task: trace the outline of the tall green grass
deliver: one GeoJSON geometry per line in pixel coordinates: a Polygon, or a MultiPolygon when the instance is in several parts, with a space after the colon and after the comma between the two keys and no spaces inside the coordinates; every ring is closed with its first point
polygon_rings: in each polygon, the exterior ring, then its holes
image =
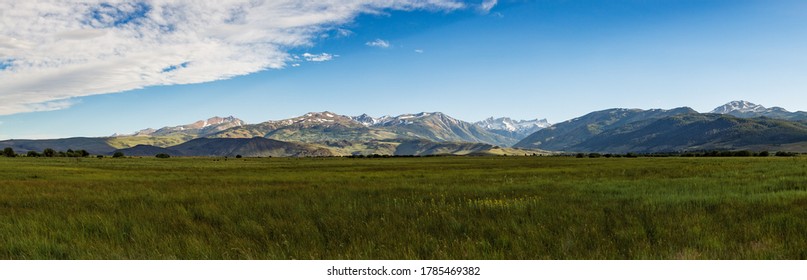
{"type": "Polygon", "coordinates": [[[120,159],[0,158],[0,258],[5,259],[807,259],[807,158],[688,158],[588,159],[524,157],[447,157],[435,158],[344,159],[340,158],[283,159],[139,158],[120,159]]]}

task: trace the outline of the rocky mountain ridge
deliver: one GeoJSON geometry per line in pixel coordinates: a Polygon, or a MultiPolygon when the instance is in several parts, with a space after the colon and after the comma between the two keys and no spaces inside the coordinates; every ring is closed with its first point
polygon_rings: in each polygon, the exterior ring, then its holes
{"type": "Polygon", "coordinates": [[[717,108],[709,113],[699,113],[688,107],[649,110],[617,108],[598,111],[550,126],[546,120],[517,121],[506,117],[488,119],[474,123],[465,122],[439,112],[425,112],[392,116],[373,117],[369,115],[349,116],[328,112],[312,112],[296,117],[253,124],[247,124],[235,117],[215,117],[184,125],[142,130],[134,134],[95,138],[82,137],[44,140],[0,140],[0,147],[12,147],[16,152],[36,151],[41,152],[44,148],[84,150],[94,154],[109,154],[118,149],[137,154],[147,154],[159,151],[170,151],[178,155],[215,156],[228,155],[237,150],[244,156],[309,156],[382,154],[387,155],[472,154],[544,154],[548,151],[621,153],[626,152],[674,152],[698,150],[731,150],[744,149],[807,152],[807,112],[791,112],[779,107],[768,108],[746,101],[733,101],[717,108]]]}

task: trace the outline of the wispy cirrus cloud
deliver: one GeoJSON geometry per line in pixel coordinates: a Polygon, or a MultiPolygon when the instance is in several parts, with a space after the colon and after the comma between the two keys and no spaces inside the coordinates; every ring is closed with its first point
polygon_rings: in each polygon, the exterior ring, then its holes
{"type": "Polygon", "coordinates": [[[304,53],[302,56],[304,60],[311,62],[323,62],[333,60],[333,58],[339,56],[337,55],[333,55],[328,53],[316,54],[304,53]]]}
{"type": "Polygon", "coordinates": [[[337,38],[340,38],[349,37],[355,34],[354,33],[354,32],[348,29],[338,28],[336,30],[336,34],[337,38]]]}
{"type": "Polygon", "coordinates": [[[364,43],[368,46],[372,47],[385,48],[389,48],[391,45],[388,41],[380,39],[376,39],[376,40],[364,43]]]}
{"type": "MultiPolygon", "coordinates": [[[[267,1],[239,0],[201,1],[185,0],[32,0],[32,1],[0,1],[0,115],[37,111],[62,109],[71,106],[71,98],[124,91],[150,86],[197,83],[219,80],[269,69],[282,68],[295,61],[287,50],[301,46],[310,46],[317,36],[332,30],[349,37],[338,28],[364,13],[381,13],[385,10],[453,10],[467,7],[461,0],[320,0],[314,1],[280,0],[267,1]]],[[[327,55],[310,58],[326,61],[327,55]]]]}
{"type": "Polygon", "coordinates": [[[479,10],[486,14],[488,13],[498,4],[498,0],[483,0],[479,7],[479,10]]]}

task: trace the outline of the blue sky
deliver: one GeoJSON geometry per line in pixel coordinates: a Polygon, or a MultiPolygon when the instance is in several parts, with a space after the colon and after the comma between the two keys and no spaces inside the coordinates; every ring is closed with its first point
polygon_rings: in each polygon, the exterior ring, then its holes
{"type": "MultiPolygon", "coordinates": [[[[491,9],[484,9],[481,1],[403,1],[388,7],[370,0],[357,8],[340,6],[342,2],[322,0],[321,6],[289,5],[270,8],[234,6],[223,20],[228,24],[209,28],[203,37],[198,34],[166,35],[199,29],[170,23],[183,12],[160,7],[160,1],[142,1],[130,6],[88,6],[83,25],[54,35],[35,29],[10,32],[11,23],[0,21],[0,68],[0,139],[101,136],[191,122],[213,116],[236,116],[250,123],[288,118],[314,111],[327,111],[348,115],[367,113],[375,116],[437,111],[471,122],[491,116],[507,116],[519,119],[547,118],[553,124],[597,110],[618,107],[651,109],[689,106],[703,112],[733,100],[746,100],[767,106],[807,111],[807,7],[806,1],[691,0],[586,0],[485,1],[491,9]],[[276,25],[255,21],[254,13],[281,18],[276,25]],[[39,53],[31,50],[34,43],[44,45],[39,53]],[[209,36],[221,40],[213,45],[207,44],[209,36]],[[304,15],[284,21],[284,15],[304,15]],[[147,47],[137,51],[137,42],[147,47]],[[48,36],[68,39],[52,41],[48,36]]],[[[208,12],[199,7],[180,7],[198,14],[208,12]]],[[[49,9],[43,5],[28,7],[34,13],[49,9]]],[[[10,7],[0,7],[7,14],[10,7]]]]}

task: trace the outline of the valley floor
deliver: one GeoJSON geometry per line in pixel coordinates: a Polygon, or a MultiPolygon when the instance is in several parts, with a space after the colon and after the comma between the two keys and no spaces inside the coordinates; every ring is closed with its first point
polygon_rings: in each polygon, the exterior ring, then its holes
{"type": "Polygon", "coordinates": [[[268,158],[221,159],[207,158],[0,158],[0,259],[807,259],[807,158],[610,158],[584,159],[553,157],[431,157],[427,158],[268,158]]]}

